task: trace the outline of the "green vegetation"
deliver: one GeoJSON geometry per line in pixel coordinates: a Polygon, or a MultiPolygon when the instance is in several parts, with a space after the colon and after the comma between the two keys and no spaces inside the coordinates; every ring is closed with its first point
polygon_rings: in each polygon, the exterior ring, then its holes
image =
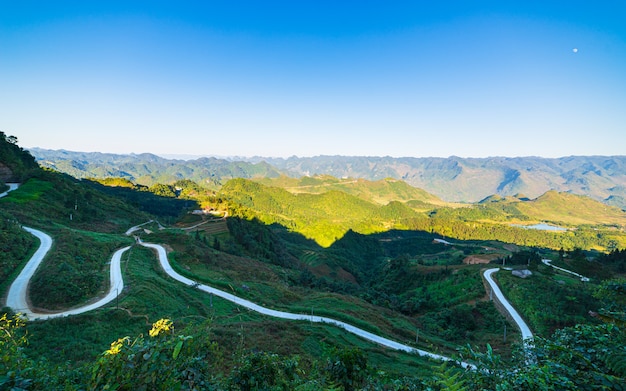
{"type": "Polygon", "coordinates": [[[52,189],[53,185],[52,183],[35,178],[32,178],[25,183],[18,189],[11,193],[11,196],[6,198],[5,202],[15,203],[22,204],[27,203],[31,201],[35,201],[39,200],[41,196],[47,192],[52,189]]]}
{"type": "Polygon", "coordinates": [[[22,229],[18,222],[12,219],[10,215],[0,210],[0,297],[4,297],[11,283],[17,275],[16,271],[20,269],[22,263],[29,258],[35,250],[37,239],[22,229]]]}
{"type": "MultiPolygon", "coordinates": [[[[626,156],[572,156],[553,159],[533,157],[447,158],[416,158],[322,156],[303,158],[252,158],[239,161],[211,158],[202,158],[194,160],[167,160],[151,154],[125,155],[60,151],[33,149],[33,153],[41,164],[78,178],[93,177],[124,177],[147,186],[157,183],[171,184],[182,178],[190,179],[206,188],[216,190],[230,179],[243,178],[263,180],[283,176],[284,180],[263,184],[287,188],[295,192],[308,185],[321,185],[348,193],[354,190],[369,192],[370,183],[361,190],[359,184],[349,185],[360,178],[376,182],[392,180],[406,183],[448,201],[459,202],[477,202],[494,194],[523,198],[520,193],[526,194],[530,199],[538,197],[548,189],[554,189],[560,192],[585,195],[599,201],[626,209],[626,183],[623,178],[626,167],[626,156]],[[329,179],[322,174],[329,174],[341,179],[329,179]]],[[[398,191],[396,199],[401,201],[402,193],[398,191]]],[[[312,186],[307,192],[316,192],[312,186]]]]}
{"type": "MultiPolygon", "coordinates": [[[[605,250],[626,246],[626,235],[615,227],[615,223],[626,224],[626,213],[580,196],[551,196],[536,200],[528,200],[522,197],[513,201],[502,202],[492,201],[473,206],[455,207],[435,204],[425,213],[424,200],[413,200],[419,204],[417,209],[410,209],[411,201],[404,203],[393,201],[383,206],[366,200],[372,198],[371,193],[363,199],[334,189],[321,193],[303,193],[313,188],[316,192],[326,188],[327,178],[320,184],[321,179],[309,178],[305,183],[313,181],[316,185],[300,185],[298,194],[293,194],[282,188],[268,186],[243,179],[232,180],[225,184],[217,195],[218,199],[225,200],[226,204],[213,204],[217,208],[229,208],[230,214],[248,219],[256,218],[267,224],[278,223],[315,241],[324,247],[328,247],[350,230],[365,234],[370,234],[396,229],[432,232],[446,237],[464,240],[496,240],[520,245],[555,249],[564,248],[570,250],[575,248],[605,250]],[[595,225],[578,226],[565,232],[530,230],[511,225],[512,222],[526,222],[541,221],[547,216],[557,223],[567,224],[577,221],[570,216],[580,209],[591,211],[585,215],[584,221],[595,225]],[[528,204],[541,205],[541,213],[524,206],[528,204]],[[525,213],[524,209],[536,211],[525,213]],[[591,219],[595,213],[598,217],[591,219]]],[[[284,186],[285,178],[277,181],[284,186]]]]}
{"type": "Polygon", "coordinates": [[[620,389],[626,376],[624,284],[618,277],[625,271],[623,217],[618,210],[595,211],[596,204],[586,199],[554,193],[533,201],[521,196],[500,199],[493,197],[478,205],[451,205],[397,180],[368,181],[325,177],[252,181],[238,178],[228,182],[216,193],[188,180],[137,185],[125,178],[79,180],[53,171],[33,169],[24,177],[22,187],[0,200],[3,255],[0,260],[3,293],[36,246],[36,240],[19,228],[21,224],[42,228],[54,238],[53,250],[31,282],[30,301],[51,311],[95,299],[108,284],[108,262],[115,249],[135,242],[123,233],[131,226],[153,220],[134,233],[146,241],[165,244],[173,266],[179,273],[271,308],[332,317],[415,347],[469,360],[486,370],[472,372],[376,346],[330,325],[269,319],[166,277],[149,249],[134,245],[121,261],[126,286],[113,303],[85,315],[22,324],[8,312],[0,322],[0,389],[143,389],[168,388],[190,389],[409,390],[476,389],[591,389],[599,383],[607,389],[620,389]],[[534,275],[523,280],[501,271],[497,276],[504,291],[539,336],[530,350],[521,350],[518,331],[493,306],[484,290],[480,269],[490,262],[530,268],[534,275]],[[510,226],[510,222],[529,224],[545,220],[568,225],[567,232],[545,232],[510,226]],[[554,264],[591,277],[586,283],[539,263],[545,257],[554,259],[554,264]],[[567,216],[576,208],[588,208],[583,227],[567,216]],[[202,206],[202,214],[188,213],[202,206]]]}
{"type": "Polygon", "coordinates": [[[110,258],[116,249],[132,243],[131,239],[114,235],[61,229],[48,232],[55,238],[55,246],[48,259],[38,269],[31,281],[29,288],[30,300],[35,307],[53,310],[71,307],[90,300],[108,287],[109,265],[110,258]]]}
{"type": "Polygon", "coordinates": [[[18,146],[18,139],[14,136],[8,136],[3,132],[0,131],[0,177],[1,185],[4,185],[4,182],[21,182],[30,177],[33,173],[38,171],[39,167],[34,158],[30,153],[18,146]]]}

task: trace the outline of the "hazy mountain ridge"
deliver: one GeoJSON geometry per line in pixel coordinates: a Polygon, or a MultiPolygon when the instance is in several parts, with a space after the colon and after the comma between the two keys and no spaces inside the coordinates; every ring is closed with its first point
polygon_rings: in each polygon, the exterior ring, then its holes
{"type": "Polygon", "coordinates": [[[158,182],[173,182],[180,179],[189,179],[205,184],[218,186],[230,178],[274,178],[283,174],[294,177],[310,176],[324,174],[340,178],[361,178],[374,181],[389,178],[400,179],[415,187],[422,189],[447,201],[477,202],[493,194],[509,196],[521,193],[533,199],[550,190],[584,195],[626,209],[626,156],[572,156],[559,158],[517,157],[462,158],[458,157],[440,158],[415,158],[330,156],[277,158],[252,157],[235,160],[216,158],[201,158],[194,160],[170,160],[152,154],[124,155],[45,150],[34,147],[31,152],[43,166],[50,167],[80,178],[91,177],[121,176],[142,184],[148,185],[158,182]]]}
{"type": "MultiPolygon", "coordinates": [[[[516,157],[462,158],[458,157],[440,158],[349,157],[337,156],[319,156],[310,158],[264,159],[268,163],[295,176],[322,174],[328,174],[338,177],[352,177],[377,180],[389,177],[403,180],[413,186],[423,189],[448,201],[460,201],[475,202],[495,193],[505,196],[523,193],[532,199],[550,190],[586,195],[598,200],[619,199],[626,195],[624,185],[626,181],[626,156],[574,156],[558,158],[524,157],[516,157]]],[[[626,204],[612,203],[623,208],[626,204]]],[[[249,161],[258,161],[262,158],[254,158],[249,161]]]]}
{"type": "Polygon", "coordinates": [[[183,179],[189,179],[209,187],[218,186],[230,178],[276,177],[280,175],[279,171],[264,162],[255,163],[208,157],[204,157],[194,160],[174,160],[147,153],[137,154],[114,154],[94,152],[77,152],[61,150],[49,150],[34,148],[29,150],[42,166],[57,170],[79,178],[96,177],[94,178],[121,177],[131,180],[136,183],[148,186],[157,183],[171,183],[183,179]]]}

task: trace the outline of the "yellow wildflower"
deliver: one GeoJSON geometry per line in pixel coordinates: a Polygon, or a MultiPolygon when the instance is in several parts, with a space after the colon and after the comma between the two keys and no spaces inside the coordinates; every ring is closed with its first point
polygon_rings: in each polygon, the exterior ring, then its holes
{"type": "Polygon", "coordinates": [[[125,337],[119,339],[111,344],[111,346],[109,350],[105,351],[104,355],[115,355],[119,353],[124,343],[125,342],[129,340],[129,337],[125,337]]]}
{"type": "Polygon", "coordinates": [[[162,332],[171,332],[173,329],[173,324],[171,320],[169,319],[161,319],[159,320],[153,324],[152,328],[149,332],[150,337],[154,337],[159,335],[162,332]]]}

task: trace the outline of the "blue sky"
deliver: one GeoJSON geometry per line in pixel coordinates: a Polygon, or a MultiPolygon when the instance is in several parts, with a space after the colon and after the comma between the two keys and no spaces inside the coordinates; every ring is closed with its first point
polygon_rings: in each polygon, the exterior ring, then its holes
{"type": "Polygon", "coordinates": [[[113,1],[89,2],[12,2],[0,0],[0,131],[18,137],[21,146],[82,151],[233,156],[284,156],[347,155],[441,157],[616,155],[626,154],[626,4],[622,1],[527,1],[401,2],[377,1],[151,2],[113,1]]]}

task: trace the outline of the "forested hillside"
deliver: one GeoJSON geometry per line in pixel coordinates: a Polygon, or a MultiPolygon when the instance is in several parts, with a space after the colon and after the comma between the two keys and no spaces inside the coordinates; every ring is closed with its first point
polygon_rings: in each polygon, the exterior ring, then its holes
{"type": "Polygon", "coordinates": [[[19,182],[29,177],[33,172],[37,171],[39,167],[32,155],[19,146],[17,138],[13,136],[8,136],[0,131],[0,187],[5,182],[19,182]]]}
{"type": "Polygon", "coordinates": [[[267,186],[249,180],[239,179],[228,181],[217,194],[219,199],[230,201],[232,214],[248,218],[254,217],[268,224],[277,223],[316,241],[321,245],[328,246],[351,230],[364,234],[382,232],[391,229],[420,230],[462,240],[497,240],[523,245],[560,249],[582,248],[588,250],[594,249],[608,251],[626,246],[626,236],[623,231],[626,224],[626,212],[585,197],[562,193],[551,192],[536,199],[520,198],[490,198],[479,204],[447,204],[416,189],[412,191],[404,184],[398,198],[404,201],[392,201],[383,205],[373,201],[386,198],[398,192],[389,192],[388,182],[344,181],[326,178],[322,181],[307,177],[300,182],[308,185],[291,186],[294,182],[279,178],[275,180],[262,180],[267,186]],[[561,231],[530,230],[519,226],[548,221],[569,228],[561,231]],[[275,183],[282,187],[268,186],[275,183]],[[348,193],[336,189],[347,189],[348,193]]]}
{"type": "Polygon", "coordinates": [[[229,179],[236,178],[275,177],[279,175],[279,171],[263,162],[255,164],[241,161],[233,161],[215,158],[202,158],[190,161],[166,159],[149,153],[126,155],[63,151],[53,151],[34,148],[30,151],[41,165],[65,173],[77,178],[96,178],[100,179],[114,177],[126,178],[137,184],[149,186],[159,183],[164,184],[169,184],[182,179],[189,179],[209,188],[216,188],[229,179]]]}

